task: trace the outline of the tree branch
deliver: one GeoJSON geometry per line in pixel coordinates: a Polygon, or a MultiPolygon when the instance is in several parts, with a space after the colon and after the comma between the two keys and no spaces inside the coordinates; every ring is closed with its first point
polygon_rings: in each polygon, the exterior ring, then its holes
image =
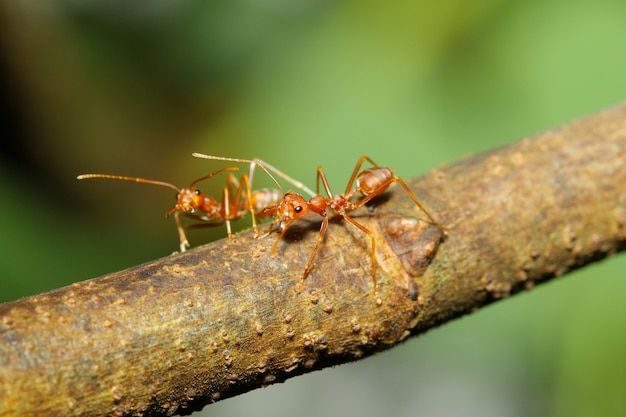
{"type": "Polygon", "coordinates": [[[199,409],[206,404],[317,369],[363,358],[489,303],[624,249],[626,245],[626,104],[491,152],[464,159],[407,183],[435,218],[451,228],[445,240],[439,229],[421,220],[425,217],[397,184],[371,205],[355,212],[355,219],[374,232],[377,245],[378,285],[382,305],[375,304],[368,236],[342,220],[333,220],[301,293],[295,289],[318,235],[319,219],[294,225],[278,248],[277,256],[270,256],[275,236],[257,240],[248,232],[143,265],[54,291],[0,305],[0,415],[94,416],[105,415],[171,415],[199,409]]]}

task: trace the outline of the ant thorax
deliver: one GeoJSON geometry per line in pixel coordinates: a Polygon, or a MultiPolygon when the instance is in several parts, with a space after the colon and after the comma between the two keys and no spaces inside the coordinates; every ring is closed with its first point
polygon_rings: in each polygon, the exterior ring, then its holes
{"type": "Polygon", "coordinates": [[[327,200],[328,204],[329,207],[339,214],[344,213],[347,207],[350,203],[346,198],[344,195],[338,194],[336,195],[335,195],[331,198],[327,200]]]}

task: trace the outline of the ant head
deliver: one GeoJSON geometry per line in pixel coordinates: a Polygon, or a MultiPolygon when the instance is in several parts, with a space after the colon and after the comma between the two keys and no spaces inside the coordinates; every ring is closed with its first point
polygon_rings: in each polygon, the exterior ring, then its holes
{"type": "Polygon", "coordinates": [[[181,189],[176,195],[176,204],[168,211],[168,215],[176,211],[180,211],[184,213],[194,213],[201,208],[205,198],[204,194],[199,189],[192,187],[181,189]]]}
{"type": "Polygon", "coordinates": [[[283,217],[295,220],[299,219],[306,216],[309,211],[309,207],[306,199],[302,195],[293,192],[289,192],[284,195],[284,197],[280,205],[279,214],[283,217]]]}
{"type": "Polygon", "coordinates": [[[309,211],[308,203],[304,197],[299,194],[293,192],[289,192],[284,195],[283,199],[276,209],[275,221],[279,221],[280,225],[279,227],[282,232],[286,231],[293,221],[305,217],[309,211]]]}

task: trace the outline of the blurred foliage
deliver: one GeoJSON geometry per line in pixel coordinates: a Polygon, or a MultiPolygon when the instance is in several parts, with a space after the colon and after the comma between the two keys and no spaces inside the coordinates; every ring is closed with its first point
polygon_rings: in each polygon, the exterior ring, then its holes
{"type": "MultiPolygon", "coordinates": [[[[224,164],[191,158],[191,152],[263,159],[312,185],[317,164],[324,166],[333,187],[342,188],[360,154],[366,154],[407,178],[469,154],[499,146],[615,104],[626,97],[625,4],[622,0],[599,0],[594,2],[478,0],[470,3],[457,0],[403,2],[287,0],[177,1],[134,0],[34,2],[0,2],[0,80],[3,140],[0,162],[0,246],[0,302],[66,285],[167,255],[179,247],[173,220],[163,216],[173,202],[170,190],[117,181],[75,181],[77,173],[98,172],[143,177],[185,185],[224,164]]],[[[448,325],[377,358],[304,377],[208,407],[205,415],[283,415],[306,414],[517,416],[626,416],[625,335],[623,326],[626,260],[620,255],[448,325]]],[[[193,245],[225,236],[223,227],[190,232],[193,245]]],[[[205,191],[218,194],[224,182],[218,177],[204,184],[205,191]]]]}

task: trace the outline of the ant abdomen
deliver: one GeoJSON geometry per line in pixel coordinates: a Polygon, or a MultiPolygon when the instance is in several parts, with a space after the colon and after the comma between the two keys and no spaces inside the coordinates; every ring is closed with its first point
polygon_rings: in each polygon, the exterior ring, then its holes
{"type": "Polygon", "coordinates": [[[394,177],[394,173],[392,169],[387,167],[373,167],[364,170],[357,175],[356,182],[357,188],[364,196],[368,196],[372,194],[378,194],[385,191],[393,181],[394,177]]]}

